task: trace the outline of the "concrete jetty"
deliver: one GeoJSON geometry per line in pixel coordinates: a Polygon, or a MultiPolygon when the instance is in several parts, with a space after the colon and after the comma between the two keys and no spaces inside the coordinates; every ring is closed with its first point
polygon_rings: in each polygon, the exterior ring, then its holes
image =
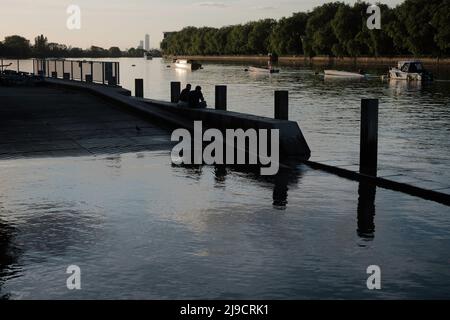
{"type": "Polygon", "coordinates": [[[280,152],[282,156],[289,157],[296,157],[300,159],[306,160],[310,159],[311,151],[297,123],[293,121],[276,119],[223,110],[209,109],[194,109],[186,107],[181,107],[176,103],[168,102],[137,97],[130,97],[130,91],[121,88],[56,79],[46,79],[46,83],[58,87],[82,90],[93,94],[120,105],[125,106],[130,110],[138,112],[154,121],[159,122],[174,128],[185,128],[192,131],[194,121],[201,120],[205,127],[221,129],[220,130],[241,128],[242,129],[278,129],[280,133],[280,152]]]}
{"type": "Polygon", "coordinates": [[[103,99],[75,90],[56,86],[34,87],[23,86],[13,87],[0,87],[0,159],[26,158],[55,156],[59,157],[70,156],[96,155],[151,150],[167,150],[171,149],[170,133],[165,127],[154,124],[103,99]]]}

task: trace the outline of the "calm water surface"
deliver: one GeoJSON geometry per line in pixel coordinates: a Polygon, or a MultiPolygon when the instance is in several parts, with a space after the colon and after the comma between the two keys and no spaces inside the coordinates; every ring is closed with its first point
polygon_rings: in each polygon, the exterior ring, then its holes
{"type": "MultiPolygon", "coordinates": [[[[301,165],[281,171],[275,178],[262,178],[251,173],[212,167],[184,168],[171,165],[168,152],[142,152],[106,157],[50,158],[0,161],[0,297],[41,299],[128,298],[158,299],[181,298],[450,298],[450,211],[448,207],[392,191],[372,187],[313,170],[301,165]],[[74,292],[66,289],[66,267],[74,263],[82,268],[82,290],[74,292]],[[379,264],[382,271],[382,290],[374,292],[366,288],[366,267],[379,264]]],[[[422,86],[384,83],[376,79],[368,81],[324,81],[316,76],[313,69],[304,67],[287,67],[277,76],[253,77],[245,73],[240,65],[206,64],[204,70],[192,73],[173,70],[157,59],[148,62],[141,59],[120,59],[122,85],[131,88],[134,78],[145,78],[147,97],[168,100],[170,81],[177,80],[203,85],[207,101],[213,101],[213,84],[229,85],[229,109],[269,116],[273,115],[273,89],[289,89],[291,101],[290,118],[299,122],[312,151],[313,159],[351,167],[358,162],[359,102],[362,97],[380,97],[380,173],[405,172],[415,179],[426,176],[429,185],[448,187],[450,163],[449,120],[450,84],[444,81],[422,86]]]]}
{"type": "Polygon", "coordinates": [[[2,183],[0,189],[0,232],[4,259],[0,265],[0,288],[2,294],[12,298],[317,298],[413,298],[450,297],[450,223],[448,207],[383,189],[376,189],[300,166],[271,180],[261,179],[251,173],[217,170],[213,167],[185,168],[172,166],[167,153],[153,153],[149,152],[100,158],[63,158],[4,161],[0,163],[2,183]],[[73,263],[82,268],[82,290],[77,292],[67,290],[65,269],[73,263]],[[382,291],[373,292],[366,289],[366,267],[378,264],[382,270],[382,291]],[[283,194],[288,203],[284,211],[272,205],[283,194]]]}
{"type": "MultiPolygon", "coordinates": [[[[202,86],[207,101],[214,104],[214,86],[218,84],[228,84],[228,110],[273,117],[274,90],[290,90],[290,119],[298,122],[312,151],[312,160],[343,166],[357,170],[359,161],[359,143],[360,99],[365,98],[376,98],[380,99],[379,140],[379,172],[381,176],[390,176],[399,173],[409,176],[402,182],[414,181],[416,185],[433,189],[444,189],[450,194],[450,68],[432,69],[438,81],[428,84],[397,82],[382,82],[379,76],[386,73],[387,67],[365,67],[364,69],[374,77],[369,80],[356,81],[336,80],[325,80],[314,73],[322,72],[324,67],[292,66],[281,66],[281,73],[270,76],[249,74],[244,71],[245,65],[208,63],[204,65],[204,69],[196,72],[167,68],[170,63],[157,59],[150,61],[139,59],[121,59],[121,82],[124,87],[134,91],[134,78],[143,78],[145,82],[145,96],[151,98],[169,100],[170,94],[169,81],[181,81],[183,86],[187,83],[202,86]]],[[[348,69],[355,69],[355,67],[342,66],[333,68],[348,69]]]]}

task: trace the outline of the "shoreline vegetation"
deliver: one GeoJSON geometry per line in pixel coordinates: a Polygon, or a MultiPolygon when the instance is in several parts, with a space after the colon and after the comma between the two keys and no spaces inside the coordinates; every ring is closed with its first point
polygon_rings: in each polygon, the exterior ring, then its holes
{"type": "MultiPolygon", "coordinates": [[[[409,56],[403,56],[363,57],[343,57],[321,56],[310,57],[304,56],[281,56],[277,58],[279,64],[295,64],[299,63],[316,64],[337,64],[378,65],[376,64],[382,65],[387,64],[392,65],[396,65],[398,61],[405,60],[420,60],[426,65],[443,65],[450,66],[450,58],[419,57],[409,56]]],[[[166,55],[164,59],[183,59],[208,62],[234,62],[267,64],[268,57],[264,55],[178,55],[170,56],[166,55]]]]}
{"type": "MultiPolygon", "coordinates": [[[[43,35],[36,36],[33,46],[28,39],[18,35],[13,35],[11,36],[6,36],[4,41],[0,41],[0,57],[7,59],[47,58],[109,58],[132,57],[138,57],[142,58],[146,52],[144,49],[138,48],[131,48],[123,51],[118,47],[114,46],[107,49],[101,47],[95,46],[85,49],[68,46],[64,44],[49,42],[47,38],[43,35]]],[[[160,50],[156,49],[152,49],[147,52],[154,57],[161,57],[162,55],[160,50]]]]}
{"type": "Polygon", "coordinates": [[[367,25],[370,15],[370,3],[357,1],[353,6],[340,2],[328,2],[309,11],[293,13],[292,16],[279,19],[264,19],[243,24],[226,26],[220,28],[204,27],[199,28],[190,26],[179,31],[168,33],[161,43],[163,54],[169,56],[246,56],[274,54],[281,57],[298,56],[322,60],[321,56],[339,58],[343,60],[355,58],[372,60],[387,57],[407,56],[443,58],[450,58],[450,0],[406,0],[393,8],[381,3],[376,4],[380,8],[381,29],[369,29],[367,25]]]}

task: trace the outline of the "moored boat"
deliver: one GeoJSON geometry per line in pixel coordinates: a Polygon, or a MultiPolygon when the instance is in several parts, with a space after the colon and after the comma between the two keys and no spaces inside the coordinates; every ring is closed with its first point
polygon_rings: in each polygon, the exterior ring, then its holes
{"type": "Polygon", "coordinates": [[[188,70],[192,70],[192,71],[200,69],[202,66],[201,64],[191,60],[179,59],[178,59],[174,61],[174,63],[176,68],[184,69],[188,70]]]}
{"type": "Polygon", "coordinates": [[[245,70],[249,72],[262,73],[268,73],[270,74],[275,73],[279,73],[280,71],[281,70],[270,68],[252,67],[253,66],[249,67],[245,70]]]}
{"type": "Polygon", "coordinates": [[[326,77],[330,77],[349,78],[364,78],[366,77],[365,74],[352,72],[343,71],[335,70],[324,70],[324,73],[326,77]]]}
{"type": "Polygon", "coordinates": [[[387,78],[391,80],[396,80],[417,81],[433,81],[433,75],[429,72],[424,69],[422,63],[417,60],[406,60],[404,61],[399,61],[397,67],[390,68],[388,73],[387,78]]]}

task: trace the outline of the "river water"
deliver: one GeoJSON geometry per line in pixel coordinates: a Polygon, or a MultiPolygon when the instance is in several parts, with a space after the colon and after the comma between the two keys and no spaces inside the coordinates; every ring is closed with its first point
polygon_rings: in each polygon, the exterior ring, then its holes
{"type": "MultiPolygon", "coordinates": [[[[13,299],[26,298],[36,299],[135,298],[149,299],[180,298],[217,298],[228,299],[261,298],[285,299],[308,298],[450,298],[450,210],[446,206],[380,188],[375,188],[314,170],[302,165],[282,172],[273,179],[264,179],[251,173],[211,167],[184,168],[171,165],[168,152],[140,152],[101,157],[79,157],[0,160],[0,296],[13,299]],[[66,267],[75,264],[82,269],[82,290],[69,291],[66,287],[66,267]],[[367,290],[367,269],[371,264],[381,267],[382,290],[367,290]]],[[[269,116],[273,116],[273,90],[280,89],[290,90],[290,118],[298,122],[312,150],[312,159],[352,168],[358,163],[360,98],[380,98],[380,174],[404,179],[436,189],[448,190],[450,159],[449,129],[450,83],[443,81],[421,85],[382,82],[375,77],[367,81],[324,81],[314,73],[320,70],[304,66],[283,66],[280,75],[254,77],[244,72],[242,64],[205,64],[204,69],[197,72],[176,71],[160,60],[121,59],[121,85],[131,89],[135,78],[145,78],[146,97],[169,100],[169,82],[174,80],[202,85],[207,101],[213,101],[213,85],[228,84],[230,110],[269,116]]],[[[378,76],[384,71],[376,67],[367,71],[378,76]]],[[[438,79],[446,80],[446,73],[438,73],[438,79]]]]}

